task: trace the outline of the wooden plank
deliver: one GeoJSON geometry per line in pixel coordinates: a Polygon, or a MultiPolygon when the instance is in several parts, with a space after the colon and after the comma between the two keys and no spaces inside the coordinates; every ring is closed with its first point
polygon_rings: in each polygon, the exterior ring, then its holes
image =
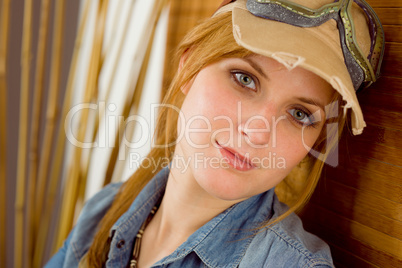
{"type": "Polygon", "coordinates": [[[390,76],[402,77],[402,70],[401,66],[402,58],[402,44],[400,43],[393,43],[387,42],[385,48],[384,61],[383,59],[382,71],[383,75],[390,76]]]}
{"type": "Polygon", "coordinates": [[[383,25],[402,25],[402,8],[398,7],[390,8],[384,8],[381,7],[377,8],[376,7],[375,11],[380,19],[383,25]]]}
{"type": "Polygon", "coordinates": [[[402,71],[399,67],[402,60],[401,54],[402,54],[402,44],[387,44],[386,51],[386,60],[383,66],[383,74],[388,76],[379,79],[378,83],[373,85],[373,87],[364,91],[359,93],[358,97],[364,111],[365,120],[371,124],[374,125],[402,130],[402,114],[400,114],[402,109],[402,96],[401,98],[402,79],[397,77],[390,77],[389,75],[394,75],[402,71]],[[399,112],[396,114],[392,112],[399,112]],[[383,95],[377,95],[383,93],[383,95]]]}
{"type": "Polygon", "coordinates": [[[402,130],[402,122],[401,124],[402,113],[386,110],[388,109],[378,109],[377,107],[367,106],[361,106],[362,109],[365,121],[368,122],[373,125],[376,125],[396,130],[402,130]]]}
{"type": "MultiPolygon", "coordinates": [[[[376,94],[378,93],[402,96],[402,78],[398,77],[386,76],[381,76],[373,85],[361,92],[363,95],[363,92],[369,91],[369,94],[376,94]]],[[[359,99],[360,93],[358,93],[358,97],[359,99]]],[[[401,28],[401,34],[402,32],[402,26],[401,28]]]]}
{"type": "MultiPolygon", "coordinates": [[[[340,155],[339,164],[338,168],[343,168],[357,173],[360,172],[365,177],[371,177],[375,179],[381,179],[383,175],[389,184],[394,186],[398,185],[402,185],[402,167],[400,167],[383,162],[374,159],[370,159],[364,156],[354,155],[340,155]],[[367,176],[366,173],[370,173],[372,175],[367,176]]],[[[330,167],[326,167],[326,172],[331,172],[334,170],[330,167]]]]}
{"type": "MultiPolygon", "coordinates": [[[[381,197],[398,203],[402,203],[402,185],[392,183],[391,178],[393,178],[385,173],[380,173],[373,170],[368,169],[363,166],[353,170],[345,167],[339,167],[335,169],[329,167],[326,173],[326,177],[335,181],[343,184],[347,186],[352,187],[358,190],[362,190],[372,195],[376,195],[381,197]]],[[[399,179],[400,181],[400,176],[394,178],[395,180],[399,179]]]]}
{"type": "Polygon", "coordinates": [[[396,42],[401,43],[402,41],[402,26],[398,25],[383,25],[384,32],[385,34],[385,38],[386,42],[396,42]]]}
{"type": "MultiPolygon", "coordinates": [[[[389,147],[400,149],[402,149],[402,139],[399,138],[402,137],[402,131],[386,128],[372,124],[369,122],[363,133],[357,137],[349,137],[352,142],[356,139],[362,142],[380,144],[389,147]]],[[[373,122],[376,123],[381,124],[381,122],[373,122]]],[[[402,118],[400,121],[402,122],[402,118]]]]}
{"type": "Polygon", "coordinates": [[[402,241],[396,239],[385,235],[363,225],[350,220],[344,217],[340,214],[335,213],[315,204],[309,203],[301,215],[306,229],[322,238],[331,244],[334,244],[372,263],[381,267],[402,267],[402,241]]]}
{"type": "Polygon", "coordinates": [[[376,268],[380,266],[378,266],[368,262],[348,251],[339,246],[332,243],[328,243],[331,249],[331,253],[334,260],[334,264],[336,268],[343,267],[350,267],[369,268],[376,268]]]}
{"type": "MultiPolygon", "coordinates": [[[[311,202],[323,206],[336,213],[340,214],[349,219],[358,222],[391,237],[397,238],[402,241],[402,222],[383,214],[392,214],[393,207],[390,209],[388,203],[383,209],[387,209],[390,213],[383,212],[382,214],[377,213],[378,209],[374,208],[373,210],[367,209],[374,202],[379,201],[379,205],[391,202],[384,202],[384,198],[371,195],[370,193],[345,186],[343,184],[336,182],[336,177],[322,181],[316,190],[317,194],[313,196],[311,202]],[[330,187],[335,187],[332,189],[327,189],[330,187]]],[[[396,206],[402,207],[402,205],[391,201],[396,206]]]]}
{"type": "Polygon", "coordinates": [[[350,268],[347,266],[342,265],[344,264],[339,263],[337,259],[333,259],[334,266],[337,268],[350,268]]]}
{"type": "Polygon", "coordinates": [[[359,156],[373,159],[401,167],[402,167],[402,150],[390,147],[384,146],[380,144],[369,144],[356,139],[354,141],[348,144],[348,154],[350,154],[350,158],[355,156],[359,156]]]}
{"type": "MultiPolygon", "coordinates": [[[[389,184],[394,186],[398,185],[402,185],[402,167],[400,167],[383,162],[373,159],[368,158],[365,156],[354,155],[352,152],[347,155],[343,150],[340,154],[339,162],[339,166],[336,168],[343,168],[357,173],[362,172],[361,174],[366,176],[366,172],[371,174],[369,177],[380,179],[384,176],[389,184]]],[[[328,166],[323,170],[326,172],[332,172],[334,169],[328,166]]]]}
{"type": "MultiPolygon", "coordinates": [[[[376,217],[381,215],[390,218],[384,222],[395,224],[401,227],[397,232],[397,236],[402,240],[402,204],[378,196],[372,195],[369,193],[346,186],[333,180],[328,179],[323,181],[317,189],[319,194],[314,197],[317,202],[325,202],[331,210],[348,213],[351,214],[356,213],[356,215],[351,215],[350,218],[357,217],[360,219],[370,219],[370,216],[376,217]],[[400,224],[396,224],[398,220],[400,224]]],[[[393,229],[394,227],[390,226],[389,228],[393,229]]],[[[373,226],[377,226],[375,222],[373,226]]],[[[365,224],[363,220],[361,223],[365,224]]]]}
{"type": "Polygon", "coordinates": [[[210,17],[215,11],[221,2],[214,0],[192,1],[172,0],[170,2],[170,9],[168,30],[166,48],[166,54],[164,66],[163,88],[162,99],[167,89],[177,70],[176,66],[172,67],[175,54],[174,52],[177,46],[187,32],[203,19],[210,17]]]}
{"type": "Polygon", "coordinates": [[[364,93],[359,95],[359,101],[361,106],[369,106],[376,107],[380,109],[386,109],[387,111],[391,111],[395,112],[402,113],[402,96],[377,93],[379,94],[368,94],[364,92],[361,93],[364,93]]]}
{"type": "Polygon", "coordinates": [[[367,1],[376,11],[376,8],[381,7],[402,7],[402,2],[399,0],[367,0],[367,1]]]}
{"type": "MultiPolygon", "coordinates": [[[[372,195],[364,191],[353,189],[355,188],[348,187],[333,180],[326,180],[324,185],[319,187],[324,188],[326,197],[330,197],[341,205],[342,204],[347,207],[353,204],[353,209],[358,209],[364,213],[368,213],[369,216],[373,213],[378,215],[382,215],[394,220],[402,222],[402,204],[383,198],[379,196],[372,195]],[[363,212],[366,208],[367,212],[363,212]]],[[[402,229],[399,231],[402,232],[402,229]]]]}
{"type": "Polygon", "coordinates": [[[382,267],[398,267],[402,264],[401,260],[379,249],[375,249],[370,245],[365,244],[360,241],[350,237],[348,232],[344,233],[338,228],[326,224],[327,221],[332,221],[333,216],[329,219],[328,215],[319,215],[324,212],[310,211],[315,209],[311,209],[309,204],[306,215],[302,215],[303,222],[306,230],[317,235],[326,241],[329,245],[333,253],[334,262],[343,264],[347,267],[357,267],[349,264],[349,262],[353,263],[353,261],[348,260],[346,256],[337,253],[334,249],[334,245],[342,248],[351,254],[366,260],[366,261],[382,267]]]}
{"type": "MultiPolygon", "coordinates": [[[[398,130],[390,129],[379,126],[373,125],[369,122],[364,132],[357,138],[363,142],[379,144],[398,149],[402,149],[402,139],[399,138],[402,137],[402,131],[398,130]]],[[[352,137],[351,140],[352,140],[356,137],[352,137]]],[[[382,122],[377,122],[380,124],[382,122]]],[[[402,124],[402,118],[401,121],[402,124]]]]}

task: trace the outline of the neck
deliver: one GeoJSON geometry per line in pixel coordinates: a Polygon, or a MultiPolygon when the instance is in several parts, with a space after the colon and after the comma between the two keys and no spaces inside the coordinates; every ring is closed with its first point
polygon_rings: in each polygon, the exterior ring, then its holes
{"type": "Polygon", "coordinates": [[[177,247],[186,240],[194,232],[210,220],[237,202],[221,200],[214,197],[205,192],[199,185],[193,176],[190,168],[185,168],[172,165],[169,175],[165,193],[161,204],[154,218],[151,223],[156,233],[153,241],[162,243],[173,238],[179,241],[177,247]]]}

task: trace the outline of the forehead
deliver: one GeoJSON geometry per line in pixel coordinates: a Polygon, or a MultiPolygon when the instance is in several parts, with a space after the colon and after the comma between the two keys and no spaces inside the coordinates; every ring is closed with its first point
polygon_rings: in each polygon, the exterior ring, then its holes
{"type": "Polygon", "coordinates": [[[252,53],[254,54],[248,55],[242,59],[250,63],[255,64],[261,67],[267,74],[282,71],[283,73],[290,74],[305,76],[312,79],[321,81],[327,83],[323,78],[316,74],[295,63],[295,59],[289,56],[288,57],[284,56],[274,58],[261,55],[252,53]]]}
{"type": "Polygon", "coordinates": [[[242,59],[250,64],[256,71],[261,72],[266,76],[268,81],[272,80],[273,83],[284,88],[287,86],[297,86],[305,93],[321,96],[326,99],[328,98],[332,98],[336,92],[328,82],[316,74],[302,67],[298,66],[295,67],[283,64],[275,59],[257,54],[253,54],[242,59]]]}

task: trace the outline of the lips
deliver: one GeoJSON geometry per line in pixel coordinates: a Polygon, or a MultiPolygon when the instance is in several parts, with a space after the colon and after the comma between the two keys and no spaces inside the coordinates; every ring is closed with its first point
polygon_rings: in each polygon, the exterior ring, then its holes
{"type": "Polygon", "coordinates": [[[222,156],[226,159],[228,164],[237,170],[242,171],[247,171],[256,168],[256,166],[250,162],[250,160],[236,151],[230,148],[221,146],[218,142],[217,142],[219,150],[222,156]]]}

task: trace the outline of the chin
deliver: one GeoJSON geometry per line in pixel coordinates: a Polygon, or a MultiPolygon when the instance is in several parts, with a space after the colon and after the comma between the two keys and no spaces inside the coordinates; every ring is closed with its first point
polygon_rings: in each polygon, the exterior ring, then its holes
{"type": "Polygon", "coordinates": [[[229,201],[241,201],[269,190],[273,188],[281,182],[285,178],[288,173],[287,170],[276,171],[271,169],[265,170],[257,169],[252,171],[242,172],[228,168],[224,168],[213,172],[207,172],[207,173],[203,180],[198,180],[198,182],[202,188],[211,195],[219,199],[229,201]]]}
{"type": "Polygon", "coordinates": [[[195,177],[198,183],[209,195],[221,200],[228,201],[241,201],[265,191],[270,189],[269,185],[265,185],[263,188],[256,185],[256,181],[250,180],[254,176],[251,174],[247,174],[248,172],[243,173],[245,174],[235,174],[240,172],[234,172],[225,168],[220,169],[211,171],[201,172],[195,177]]]}

